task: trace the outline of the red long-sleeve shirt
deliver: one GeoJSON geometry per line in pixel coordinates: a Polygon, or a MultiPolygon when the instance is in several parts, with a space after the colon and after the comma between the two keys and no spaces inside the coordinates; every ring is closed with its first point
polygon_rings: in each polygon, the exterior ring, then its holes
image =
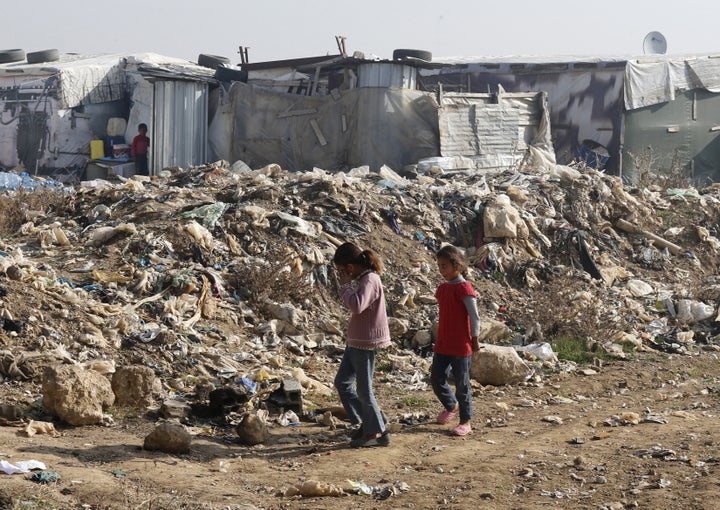
{"type": "Polygon", "coordinates": [[[130,148],[130,154],[132,158],[139,154],[147,154],[150,143],[150,138],[146,136],[138,134],[133,139],[130,148]]]}
{"type": "Polygon", "coordinates": [[[471,341],[472,335],[477,333],[472,331],[470,317],[464,301],[467,296],[475,298],[477,294],[469,282],[462,280],[442,283],[438,288],[435,295],[439,305],[439,324],[437,338],[433,351],[439,354],[454,356],[469,356],[473,353],[471,341]]]}

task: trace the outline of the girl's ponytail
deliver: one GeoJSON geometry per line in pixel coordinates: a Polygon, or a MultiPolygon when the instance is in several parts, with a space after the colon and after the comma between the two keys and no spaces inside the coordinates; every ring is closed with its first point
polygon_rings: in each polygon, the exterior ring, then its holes
{"type": "Polygon", "coordinates": [[[361,257],[362,261],[362,265],[374,271],[379,274],[381,274],[383,270],[383,265],[381,260],[377,254],[373,250],[367,249],[362,252],[361,257]]]}

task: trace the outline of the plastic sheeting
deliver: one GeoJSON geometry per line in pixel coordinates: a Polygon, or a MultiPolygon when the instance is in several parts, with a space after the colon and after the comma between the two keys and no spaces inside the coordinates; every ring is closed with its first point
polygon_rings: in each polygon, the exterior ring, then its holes
{"type": "Polygon", "coordinates": [[[375,170],[385,164],[396,170],[424,158],[439,155],[439,145],[437,111],[438,105],[433,95],[413,90],[385,88],[371,88],[353,89],[320,97],[278,93],[236,81],[221,102],[213,119],[213,124],[222,125],[228,122],[227,115],[231,116],[232,130],[225,133],[211,126],[210,131],[213,135],[210,144],[216,155],[232,161],[242,160],[255,169],[274,162],[289,170],[308,170],[317,167],[332,170],[368,165],[375,170]],[[228,155],[216,153],[226,147],[228,155]]]}
{"type": "Polygon", "coordinates": [[[699,88],[714,92],[720,92],[720,59],[707,57],[670,57],[648,61],[640,59],[628,61],[625,68],[625,78],[624,97],[626,110],[632,110],[674,100],[676,93],[699,88]]]}
{"type": "Polygon", "coordinates": [[[126,70],[172,78],[182,77],[191,80],[206,81],[212,77],[213,71],[183,59],[151,53],[139,53],[135,54],[79,55],[64,54],[60,61],[35,64],[0,64],[0,76],[7,74],[15,76],[58,76],[60,84],[58,97],[61,108],[72,108],[83,104],[109,102],[123,99],[126,95],[126,70]]]}
{"type": "Polygon", "coordinates": [[[335,91],[329,96],[302,96],[277,92],[244,83],[235,83],[227,94],[222,94],[209,127],[211,156],[217,159],[240,160],[255,169],[274,162],[290,170],[308,170],[316,166],[333,171],[366,165],[375,170],[385,165],[398,170],[424,159],[439,156],[467,156],[473,160],[477,168],[511,167],[522,158],[531,144],[552,152],[547,96],[543,93],[444,94],[439,105],[434,93],[405,89],[381,87],[335,91]]]}
{"type": "MultiPolygon", "coordinates": [[[[455,69],[423,70],[422,75],[457,73],[460,68],[466,73],[480,73],[494,75],[515,75],[517,80],[524,85],[523,77],[538,77],[545,74],[590,74],[594,80],[611,70],[618,69],[624,73],[623,96],[626,110],[632,110],[674,100],[675,93],[698,88],[720,93],[720,59],[717,55],[698,54],[692,55],[602,56],[518,56],[496,57],[451,57],[434,59],[434,63],[462,66],[455,69]]],[[[513,86],[505,80],[503,84],[507,90],[544,90],[537,87],[521,89],[513,86]]],[[[606,87],[609,94],[615,94],[612,86],[606,87]]],[[[473,82],[474,87],[485,86],[482,82],[473,82]]],[[[553,91],[545,86],[550,95],[551,108],[553,91]]]]}
{"type": "Polygon", "coordinates": [[[0,165],[9,168],[21,166],[31,173],[50,165],[61,168],[84,164],[86,158],[81,153],[87,150],[88,141],[94,137],[87,118],[75,115],[73,111],[61,107],[59,82],[56,75],[34,76],[21,75],[13,76],[0,74],[0,165]]]}
{"type": "Polygon", "coordinates": [[[62,105],[68,109],[83,104],[109,102],[123,99],[126,93],[125,73],[118,59],[97,58],[85,61],[80,65],[61,69],[59,73],[60,81],[60,100],[62,105]]]}

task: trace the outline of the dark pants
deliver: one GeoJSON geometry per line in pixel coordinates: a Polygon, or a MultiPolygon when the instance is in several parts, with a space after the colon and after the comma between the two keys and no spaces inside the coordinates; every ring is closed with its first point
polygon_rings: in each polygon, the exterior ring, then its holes
{"type": "Polygon", "coordinates": [[[432,389],[446,410],[451,411],[458,403],[460,421],[469,421],[473,415],[472,391],[470,381],[470,369],[472,356],[463,357],[446,355],[435,353],[433,357],[430,376],[432,389]],[[456,389],[454,395],[448,383],[448,378],[451,368],[455,379],[456,389]]]}
{"type": "Polygon", "coordinates": [[[148,162],[148,153],[142,154],[135,154],[135,168],[136,174],[141,175],[149,175],[148,162]]]}

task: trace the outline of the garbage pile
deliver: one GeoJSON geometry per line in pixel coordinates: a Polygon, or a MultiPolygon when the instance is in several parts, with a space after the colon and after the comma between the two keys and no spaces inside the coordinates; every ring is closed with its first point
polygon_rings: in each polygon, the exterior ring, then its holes
{"type": "Polygon", "coordinates": [[[47,367],[62,362],[113,376],[112,390],[100,399],[106,404],[135,373],[116,374],[123,367],[149,367],[161,384],[145,383],[137,401],[148,403],[148,393],[163,400],[166,416],[218,416],[278,397],[284,410],[293,409],[300,391],[319,408],[330,401],[334,363],[342,352],[347,314],[337,297],[338,283],[329,263],[336,246],[348,240],[379,253],[387,269],[383,276],[394,344],[386,355],[393,368],[386,377],[409,388],[424,387],[437,312],[433,294],[440,281],[433,253],[445,242],[465,249],[483,323],[482,342],[512,347],[527,357],[557,363],[546,342],[561,335],[581,338],[612,356],[622,357],[632,350],[654,349],[680,353],[717,349],[717,323],[720,199],[715,184],[703,189],[639,185],[630,189],[619,179],[588,168],[553,167],[480,173],[471,171],[448,172],[435,165],[400,174],[387,167],[373,173],[366,167],[331,174],[321,169],[294,174],[274,165],[255,170],[219,161],[203,167],[166,169],[159,177],[88,181],[73,189],[45,186],[6,192],[0,199],[0,374],[9,389],[40,383],[47,367]],[[194,396],[175,410],[167,397],[194,396]]]}

